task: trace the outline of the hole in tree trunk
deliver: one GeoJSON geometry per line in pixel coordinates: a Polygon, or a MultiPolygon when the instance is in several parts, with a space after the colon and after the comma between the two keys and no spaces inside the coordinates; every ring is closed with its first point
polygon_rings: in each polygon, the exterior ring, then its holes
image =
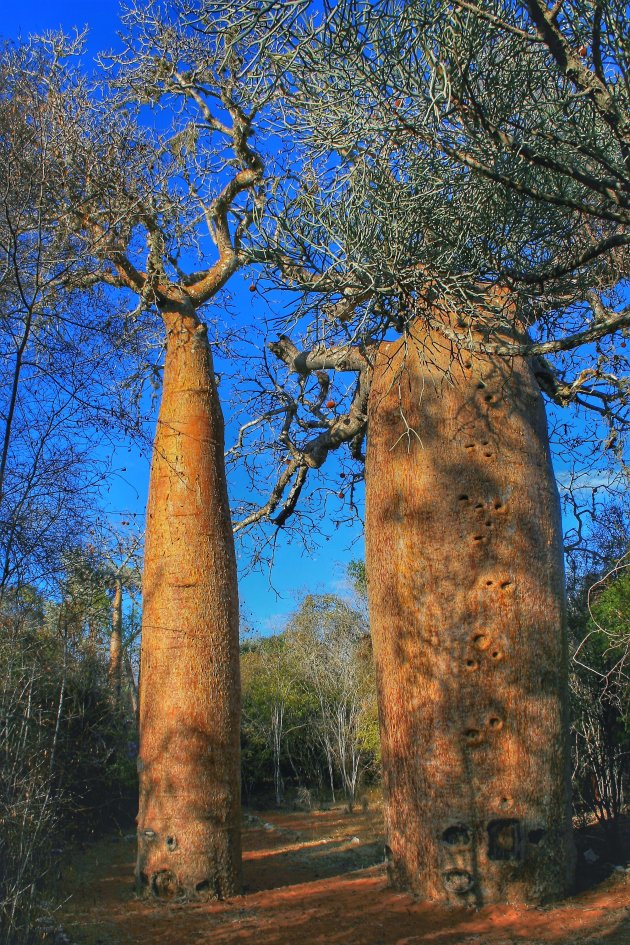
{"type": "Polygon", "coordinates": [[[458,895],[462,895],[470,891],[473,885],[473,878],[472,874],[464,870],[453,869],[448,871],[443,874],[443,880],[446,890],[450,893],[458,895]]]}
{"type": "Polygon", "coordinates": [[[546,834],[546,830],[541,828],[537,828],[532,830],[528,832],[528,842],[534,845],[538,845],[546,834]]]}
{"type": "Polygon", "coordinates": [[[169,870],[161,870],[153,875],[151,882],[151,890],[156,897],[162,899],[173,899],[179,893],[179,888],[176,876],[169,870]]]}
{"type": "Polygon", "coordinates": [[[456,824],[447,828],[442,835],[442,840],[445,845],[455,847],[469,846],[471,842],[471,832],[467,825],[463,824],[456,824]]]}
{"type": "Polygon", "coordinates": [[[515,819],[501,819],[492,821],[488,825],[488,858],[496,861],[513,861],[521,859],[521,829],[520,822],[515,819]]]}

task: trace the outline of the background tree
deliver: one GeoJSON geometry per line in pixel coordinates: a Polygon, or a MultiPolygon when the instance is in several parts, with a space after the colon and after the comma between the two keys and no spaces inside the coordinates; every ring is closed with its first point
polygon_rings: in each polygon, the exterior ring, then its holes
{"type": "Polygon", "coordinates": [[[49,47],[36,41],[4,48],[0,75],[0,517],[0,664],[4,682],[0,699],[0,722],[4,735],[0,762],[1,800],[0,939],[10,945],[26,945],[40,936],[52,904],[42,894],[60,849],[70,837],[90,835],[106,821],[121,822],[128,818],[135,790],[134,720],[108,702],[103,647],[111,623],[103,559],[97,554],[94,537],[103,513],[101,502],[111,472],[106,459],[110,442],[139,430],[131,378],[141,372],[149,340],[144,319],[127,320],[116,312],[107,296],[93,285],[94,270],[73,230],[73,217],[80,205],[60,200],[61,154],[71,154],[74,125],[55,122],[49,99],[53,75],[63,87],[63,55],[79,48],[79,38],[49,47]]]}
{"type": "Polygon", "coordinates": [[[369,728],[372,720],[370,695],[374,690],[373,671],[368,629],[361,615],[336,595],[308,595],[288,626],[287,635],[301,669],[301,679],[315,696],[318,708],[317,733],[328,761],[333,799],[334,795],[333,768],[338,771],[349,808],[353,809],[370,742],[369,728]]]}
{"type": "Polygon", "coordinates": [[[347,573],[354,591],[351,597],[328,594],[306,594],[281,634],[244,643],[241,657],[243,688],[243,774],[249,797],[255,790],[260,798],[266,783],[273,781],[277,804],[281,799],[278,786],[290,779],[292,786],[315,790],[322,800],[327,793],[334,804],[339,783],[350,807],[354,804],[363,778],[371,782],[378,778],[380,758],[375,683],[367,622],[363,562],[353,562],[347,573]]]}
{"type": "Polygon", "coordinates": [[[620,853],[619,819],[625,804],[625,787],[630,759],[628,685],[627,665],[630,639],[627,625],[628,603],[628,577],[627,564],[628,532],[627,509],[613,504],[602,511],[586,547],[571,555],[569,575],[569,624],[572,648],[574,655],[570,679],[572,707],[575,801],[576,810],[584,818],[594,817],[604,826],[610,846],[610,856],[615,859],[620,853]]]}
{"type": "Polygon", "coordinates": [[[242,731],[246,747],[243,762],[243,773],[248,795],[252,786],[261,780],[267,758],[271,763],[275,804],[281,806],[284,795],[284,780],[283,769],[288,763],[293,764],[290,745],[303,738],[309,707],[300,690],[298,680],[299,670],[286,635],[258,640],[255,645],[248,645],[241,658],[243,701],[242,731]]]}
{"type": "MultiPolygon", "coordinates": [[[[70,843],[81,842],[113,824],[128,825],[133,815],[136,792],[134,720],[111,704],[105,655],[85,633],[79,634],[62,619],[68,610],[30,586],[8,587],[0,605],[0,662],[3,684],[0,694],[0,722],[3,734],[0,758],[0,942],[7,945],[30,945],[54,924],[52,917],[54,895],[52,882],[60,853],[70,843]]],[[[77,570],[67,576],[79,598],[77,570]]]]}
{"type": "Polygon", "coordinates": [[[126,394],[128,377],[138,370],[147,340],[142,319],[130,322],[118,316],[106,297],[90,285],[93,273],[82,254],[71,224],[79,203],[61,205],[56,188],[61,169],[57,155],[71,148],[71,128],[55,125],[47,108],[46,85],[49,69],[62,67],[35,44],[5,48],[0,75],[0,295],[0,375],[2,394],[0,401],[0,595],[8,588],[31,582],[53,583],[64,568],[62,557],[94,524],[101,491],[108,471],[102,448],[112,437],[137,428],[137,416],[126,394]],[[103,313],[99,325],[94,325],[93,310],[103,313]]]}

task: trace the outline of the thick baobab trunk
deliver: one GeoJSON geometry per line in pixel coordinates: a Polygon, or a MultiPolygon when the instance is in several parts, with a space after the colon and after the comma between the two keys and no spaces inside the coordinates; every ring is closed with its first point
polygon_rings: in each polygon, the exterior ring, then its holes
{"type": "Polygon", "coordinates": [[[371,623],[378,680],[390,875],[395,884],[427,899],[474,905],[496,902],[538,902],[560,896],[567,890],[572,864],[566,701],[567,667],[561,527],[557,493],[550,461],[544,406],[532,371],[524,360],[504,361],[465,353],[454,361],[452,347],[435,333],[381,346],[370,396],[366,484],[366,555],[371,623]]]}
{"type": "Polygon", "coordinates": [[[139,722],[140,729],[137,881],[156,896],[225,897],[240,893],[240,808],[238,607],[235,558],[225,477],[223,424],[206,330],[192,314],[164,313],[167,341],[162,400],[154,447],[148,503],[144,570],[139,722]]]}
{"type": "Polygon", "coordinates": [[[114,698],[117,702],[120,696],[122,676],[122,578],[117,574],[115,581],[112,609],[112,622],[108,671],[110,687],[114,698]]]}

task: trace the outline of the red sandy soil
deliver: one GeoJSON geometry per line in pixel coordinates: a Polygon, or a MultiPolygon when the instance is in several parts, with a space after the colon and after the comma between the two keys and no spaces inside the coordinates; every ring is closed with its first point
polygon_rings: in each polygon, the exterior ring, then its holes
{"type": "Polygon", "coordinates": [[[556,906],[539,909],[488,907],[477,911],[444,908],[414,901],[410,896],[388,889],[382,858],[382,822],[379,811],[348,813],[338,810],[244,815],[244,895],[226,902],[153,904],[136,898],[132,886],[134,843],[122,837],[100,841],[63,867],[62,889],[69,898],[58,918],[69,940],[77,945],[320,945],[515,945],[596,945],[630,945],[630,872],[617,872],[597,886],[556,906]]]}

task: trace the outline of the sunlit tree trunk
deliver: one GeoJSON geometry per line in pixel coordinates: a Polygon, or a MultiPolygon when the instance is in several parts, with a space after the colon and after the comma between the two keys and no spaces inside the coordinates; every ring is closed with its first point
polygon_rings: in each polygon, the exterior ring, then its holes
{"type": "Polygon", "coordinates": [[[138,883],[160,897],[180,895],[228,897],[240,892],[240,806],[238,612],[235,558],[225,477],[223,424],[206,330],[191,313],[175,311],[162,313],[168,331],[162,398],[151,469],[145,551],[139,713],[140,736],[139,764],[140,782],[137,876],[138,883]]]}
{"type": "Polygon", "coordinates": [[[112,607],[112,622],[108,671],[110,686],[114,699],[118,700],[120,696],[122,676],[122,602],[123,592],[121,575],[115,577],[114,596],[112,607]]]}
{"type": "Polygon", "coordinates": [[[395,884],[424,898],[470,904],[498,902],[537,902],[562,895],[567,890],[572,864],[566,704],[567,668],[561,528],[558,498],[550,460],[545,410],[529,364],[456,353],[439,335],[418,335],[381,347],[370,397],[366,482],[366,555],[371,623],[378,682],[390,875],[395,884]]]}

